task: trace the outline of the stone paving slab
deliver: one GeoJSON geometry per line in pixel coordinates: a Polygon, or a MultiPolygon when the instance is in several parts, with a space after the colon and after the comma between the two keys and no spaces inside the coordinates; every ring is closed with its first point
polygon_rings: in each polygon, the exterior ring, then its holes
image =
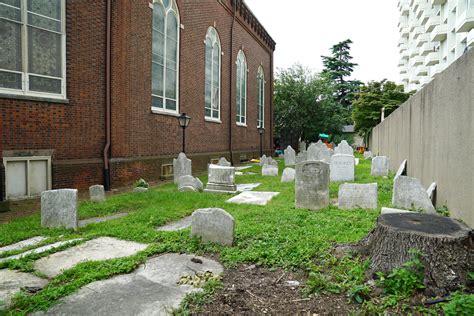
{"type": "Polygon", "coordinates": [[[53,249],[58,248],[76,241],[79,241],[83,239],[79,238],[77,239],[73,239],[65,241],[62,241],[47,245],[33,249],[24,252],[19,254],[3,258],[0,258],[0,262],[7,261],[5,260],[20,259],[31,254],[39,254],[53,249]]]}
{"type": "Polygon", "coordinates": [[[94,282],[82,288],[78,292],[63,299],[55,306],[45,313],[36,313],[35,315],[124,315],[170,315],[173,309],[176,309],[187,294],[202,290],[188,285],[178,285],[177,283],[180,277],[197,273],[209,271],[215,274],[223,273],[223,267],[218,262],[202,257],[183,254],[167,254],[150,259],[131,274],[117,276],[107,280],[94,282]],[[190,261],[197,258],[201,263],[190,261]]]}
{"type": "Polygon", "coordinates": [[[234,170],[240,171],[245,170],[253,167],[251,166],[239,166],[234,168],[236,169],[234,170]]]}
{"type": "Polygon", "coordinates": [[[47,239],[47,237],[40,236],[36,236],[29,239],[18,242],[14,244],[2,247],[0,247],[0,254],[1,254],[8,251],[19,250],[27,247],[34,246],[47,239]]]}
{"type": "Polygon", "coordinates": [[[191,226],[192,220],[192,216],[188,216],[178,221],[174,222],[168,224],[157,228],[156,230],[159,231],[171,232],[172,231],[177,231],[185,229],[191,226]]]}
{"type": "Polygon", "coordinates": [[[382,216],[384,214],[404,213],[413,213],[412,211],[400,209],[394,208],[382,207],[381,212],[382,216]]]}
{"type": "Polygon", "coordinates": [[[277,196],[280,192],[269,192],[249,191],[245,191],[238,195],[231,198],[231,199],[227,200],[228,203],[242,204],[261,205],[265,205],[270,201],[271,201],[273,197],[277,196]]]}
{"type": "Polygon", "coordinates": [[[37,287],[42,288],[46,286],[48,282],[47,280],[38,277],[32,274],[15,271],[7,269],[2,269],[0,272],[0,310],[8,308],[11,304],[11,300],[22,288],[27,287],[37,287]]]}
{"type": "Polygon", "coordinates": [[[251,191],[261,185],[261,183],[251,183],[249,184],[237,184],[237,190],[238,192],[251,191]]]}
{"type": "Polygon", "coordinates": [[[55,253],[35,261],[34,268],[51,278],[57,276],[65,270],[73,267],[82,262],[91,261],[106,260],[131,256],[145,249],[147,245],[134,242],[121,240],[109,237],[101,237],[96,239],[90,240],[82,244],[70,248],[60,252],[55,253]]]}
{"type": "Polygon", "coordinates": [[[117,213],[119,214],[115,214],[108,216],[92,218],[81,220],[78,222],[78,226],[80,227],[84,227],[91,224],[104,222],[120,218],[124,217],[128,215],[128,213],[117,213]]]}

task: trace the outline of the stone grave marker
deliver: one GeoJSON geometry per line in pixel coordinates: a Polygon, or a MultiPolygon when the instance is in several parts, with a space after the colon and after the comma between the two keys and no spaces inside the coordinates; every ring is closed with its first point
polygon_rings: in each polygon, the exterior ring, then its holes
{"type": "Polygon", "coordinates": [[[228,203],[240,204],[261,205],[261,206],[265,205],[273,199],[273,197],[277,196],[280,192],[273,192],[251,191],[244,191],[244,192],[227,200],[228,203]]]}
{"type": "Polygon", "coordinates": [[[230,167],[231,165],[231,163],[227,161],[225,157],[221,157],[218,162],[217,164],[221,166],[225,166],[230,167]]]}
{"type": "Polygon", "coordinates": [[[313,210],[318,210],[327,207],[329,204],[329,192],[330,170],[329,164],[323,161],[307,161],[296,164],[295,187],[295,204],[296,208],[305,208],[313,210]]]}
{"type": "Polygon", "coordinates": [[[381,211],[381,215],[386,214],[391,214],[408,213],[412,213],[411,211],[399,209],[393,208],[382,207],[381,211]]]}
{"type": "Polygon", "coordinates": [[[300,141],[299,144],[299,149],[298,147],[299,152],[305,151],[307,150],[307,146],[305,141],[300,141]]]}
{"type": "Polygon", "coordinates": [[[373,155],[371,151],[365,151],[363,155],[364,159],[369,159],[373,158],[373,155]]]}
{"type": "Polygon", "coordinates": [[[341,181],[354,181],[355,167],[355,163],[354,156],[350,155],[342,154],[336,154],[331,157],[330,170],[330,180],[334,182],[341,181]]]}
{"type": "Polygon", "coordinates": [[[173,171],[174,183],[177,184],[180,177],[183,176],[188,175],[192,175],[192,163],[191,159],[188,159],[184,153],[180,153],[177,159],[173,159],[173,171]]]}
{"type": "Polygon", "coordinates": [[[290,146],[288,146],[286,150],[285,148],[284,154],[285,166],[294,166],[295,164],[296,157],[296,153],[294,149],[290,146]]]}
{"type": "Polygon", "coordinates": [[[296,157],[296,161],[295,162],[297,163],[309,160],[307,158],[307,151],[301,151],[303,152],[299,152],[296,157]]]}
{"type": "Polygon", "coordinates": [[[92,202],[103,202],[106,200],[104,186],[102,185],[94,185],[89,187],[89,191],[90,199],[92,202]]]}
{"type": "Polygon", "coordinates": [[[213,242],[223,245],[232,246],[234,238],[235,222],[233,217],[223,209],[217,208],[209,208],[205,209],[199,209],[192,213],[191,235],[201,237],[203,242],[213,242]]]}
{"type": "Polygon", "coordinates": [[[438,183],[434,182],[428,187],[427,192],[428,196],[434,205],[436,205],[436,198],[437,188],[437,184],[438,183]]]}
{"type": "Polygon", "coordinates": [[[203,184],[200,179],[187,175],[188,176],[183,176],[178,179],[178,191],[183,192],[202,192],[203,190],[203,184]]]}
{"type": "Polygon", "coordinates": [[[258,160],[260,161],[259,164],[261,166],[265,165],[263,164],[268,164],[267,156],[265,154],[258,160]]]}
{"type": "Polygon", "coordinates": [[[418,179],[410,177],[404,176],[400,176],[396,178],[395,177],[394,182],[392,200],[392,205],[399,208],[408,209],[422,210],[428,213],[436,213],[435,209],[426,191],[423,187],[418,179]]]}
{"type": "Polygon", "coordinates": [[[284,170],[281,178],[281,182],[294,182],[295,180],[295,176],[296,172],[295,169],[291,168],[285,168],[284,170]]]}
{"type": "Polygon", "coordinates": [[[57,190],[42,191],[41,195],[41,227],[58,228],[77,229],[78,225],[77,212],[77,199],[78,191],[75,189],[61,189],[57,190]]]}
{"type": "Polygon", "coordinates": [[[354,155],[354,152],[352,147],[348,144],[346,140],[343,140],[334,150],[334,154],[339,154],[354,155]]]}
{"type": "Polygon", "coordinates": [[[316,142],[318,143],[312,143],[309,147],[307,151],[307,160],[317,161],[320,160],[325,162],[329,164],[330,162],[331,154],[329,150],[325,144],[320,141],[316,142]]]}
{"type": "Polygon", "coordinates": [[[395,176],[396,177],[403,175],[407,176],[407,160],[405,160],[407,159],[403,160],[399,167],[395,176]]]}
{"type": "Polygon", "coordinates": [[[206,187],[205,192],[230,193],[236,193],[235,176],[235,167],[228,167],[210,164],[208,168],[208,182],[206,187]]]}
{"type": "Polygon", "coordinates": [[[262,176],[278,176],[278,172],[279,170],[277,166],[265,164],[265,165],[262,166],[262,176]]]}
{"type": "Polygon", "coordinates": [[[389,166],[389,159],[385,156],[378,156],[372,159],[371,170],[371,175],[374,176],[388,176],[389,166]]]}
{"type": "Polygon", "coordinates": [[[339,209],[350,209],[357,208],[372,209],[376,209],[378,204],[378,200],[377,183],[365,184],[345,183],[339,186],[338,199],[339,209]]]}

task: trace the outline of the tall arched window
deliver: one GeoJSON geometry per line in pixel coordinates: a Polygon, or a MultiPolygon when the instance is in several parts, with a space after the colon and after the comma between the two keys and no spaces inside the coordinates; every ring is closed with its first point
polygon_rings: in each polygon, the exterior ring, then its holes
{"type": "Polygon", "coordinates": [[[205,117],[212,120],[220,120],[220,93],[221,59],[221,46],[218,34],[214,27],[209,27],[205,39],[205,117]]]}
{"type": "Polygon", "coordinates": [[[240,50],[237,57],[237,63],[236,97],[237,116],[236,119],[238,125],[246,125],[246,118],[247,96],[247,65],[246,58],[244,52],[240,50]]]}
{"type": "Polygon", "coordinates": [[[178,76],[179,54],[179,36],[180,26],[178,9],[175,0],[154,0],[153,13],[153,29],[152,60],[152,109],[161,112],[179,113],[178,100],[178,76]]]}
{"type": "Polygon", "coordinates": [[[263,128],[264,126],[264,106],[265,96],[264,98],[265,92],[265,84],[264,71],[262,66],[259,66],[257,74],[258,93],[258,97],[257,104],[258,110],[257,127],[259,128],[263,128]]]}

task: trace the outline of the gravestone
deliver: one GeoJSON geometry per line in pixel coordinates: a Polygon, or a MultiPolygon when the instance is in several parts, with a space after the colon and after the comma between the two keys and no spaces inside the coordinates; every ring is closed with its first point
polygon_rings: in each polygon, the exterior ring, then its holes
{"type": "Polygon", "coordinates": [[[203,190],[203,184],[200,179],[196,178],[192,176],[183,176],[179,178],[178,183],[178,191],[183,192],[202,192],[203,190]]]}
{"type": "Polygon", "coordinates": [[[205,191],[208,192],[236,193],[235,176],[235,167],[228,167],[211,164],[208,168],[208,183],[205,191]]]}
{"type": "Polygon", "coordinates": [[[398,169],[395,176],[396,177],[403,175],[407,175],[407,160],[405,160],[407,159],[403,160],[398,169]]]}
{"type": "Polygon", "coordinates": [[[298,153],[296,157],[296,161],[295,162],[297,163],[309,160],[307,158],[307,151],[302,151],[298,153]]]}
{"type": "Polygon", "coordinates": [[[147,192],[148,190],[148,188],[142,187],[135,187],[133,190],[134,193],[140,193],[147,192]]]}
{"type": "Polygon", "coordinates": [[[305,208],[313,210],[318,210],[327,207],[329,204],[329,192],[330,170],[329,164],[322,161],[307,161],[296,164],[295,187],[295,204],[296,208],[305,208]]]}
{"type": "Polygon", "coordinates": [[[259,164],[261,166],[265,165],[263,164],[268,164],[268,160],[266,155],[265,154],[258,160],[260,161],[259,164]]]}
{"type": "Polygon", "coordinates": [[[294,166],[295,164],[296,157],[296,153],[294,149],[290,146],[288,146],[285,150],[284,152],[285,166],[294,166]]]}
{"type": "Polygon", "coordinates": [[[183,176],[188,175],[192,175],[192,161],[186,157],[185,153],[180,153],[177,159],[173,159],[173,169],[174,183],[177,184],[180,177],[183,176]]]}
{"type": "Polygon", "coordinates": [[[334,150],[334,154],[339,154],[354,155],[354,152],[352,147],[348,144],[346,140],[343,140],[334,150]]]}
{"type": "Polygon", "coordinates": [[[279,170],[277,166],[265,164],[262,168],[262,176],[278,176],[278,172],[279,170]]]}
{"type": "Polygon", "coordinates": [[[329,164],[330,162],[331,155],[329,150],[325,144],[320,141],[316,142],[318,143],[312,143],[309,147],[307,151],[307,160],[317,161],[320,160],[325,162],[329,164]]]}
{"type": "Polygon", "coordinates": [[[199,209],[192,213],[192,222],[191,226],[192,228],[191,235],[201,237],[203,242],[213,242],[218,244],[231,246],[233,244],[235,225],[234,218],[228,213],[222,209],[216,208],[209,208],[205,209],[199,209]]]}
{"type": "Polygon", "coordinates": [[[382,207],[381,211],[381,215],[386,214],[393,214],[408,213],[412,213],[412,211],[405,210],[393,208],[382,207]]]}
{"type": "Polygon", "coordinates": [[[265,205],[272,200],[275,196],[279,195],[279,192],[272,192],[252,191],[244,191],[238,195],[233,197],[226,201],[229,203],[238,204],[243,204],[258,205],[262,206],[265,205]]]}
{"type": "Polygon", "coordinates": [[[104,185],[94,185],[89,187],[89,191],[90,199],[92,202],[103,202],[106,200],[105,195],[104,185]]]}
{"type": "Polygon", "coordinates": [[[285,168],[282,175],[281,180],[281,182],[294,182],[295,180],[295,173],[296,173],[295,169],[291,168],[285,168]]]}
{"type": "Polygon", "coordinates": [[[354,181],[355,163],[354,156],[350,155],[342,154],[336,154],[331,157],[330,170],[330,180],[334,182],[341,181],[354,181]]]}
{"type": "Polygon", "coordinates": [[[345,183],[340,185],[338,195],[338,203],[340,209],[351,209],[356,208],[373,209],[377,208],[378,195],[377,188],[377,183],[365,184],[345,183]]]}
{"type": "Polygon", "coordinates": [[[300,141],[299,144],[299,149],[298,147],[299,152],[306,151],[307,147],[306,142],[304,141],[300,141]]]}
{"type": "Polygon", "coordinates": [[[371,151],[365,151],[363,155],[364,157],[364,159],[369,159],[373,158],[373,155],[371,151]]]}
{"type": "Polygon", "coordinates": [[[385,156],[378,156],[372,159],[371,170],[371,175],[374,176],[386,176],[388,175],[389,167],[389,159],[385,156]]]}
{"type": "Polygon", "coordinates": [[[408,209],[422,210],[428,213],[436,213],[435,209],[426,191],[423,187],[418,179],[410,177],[404,176],[400,176],[396,178],[395,177],[394,182],[392,200],[392,205],[399,208],[408,209]]]}
{"type": "Polygon", "coordinates": [[[278,168],[279,165],[278,162],[271,157],[268,157],[267,160],[267,164],[270,165],[274,166],[278,168]]]}
{"type": "Polygon", "coordinates": [[[78,191],[75,189],[61,189],[57,190],[42,191],[41,195],[41,226],[51,228],[68,228],[77,229],[78,224],[77,215],[77,201],[78,191]]]}
{"type": "Polygon", "coordinates": [[[230,167],[231,165],[231,163],[227,161],[225,157],[221,157],[218,162],[218,165],[223,166],[225,166],[230,167]]]}
{"type": "Polygon", "coordinates": [[[436,198],[437,188],[437,184],[438,183],[434,182],[428,187],[427,192],[428,196],[434,205],[436,205],[436,198]]]}

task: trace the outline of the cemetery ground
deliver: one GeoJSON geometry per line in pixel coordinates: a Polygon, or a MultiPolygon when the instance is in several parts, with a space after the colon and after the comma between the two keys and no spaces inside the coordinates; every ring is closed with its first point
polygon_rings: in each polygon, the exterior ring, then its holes
{"type": "MultiPolygon", "coordinates": [[[[356,168],[355,183],[378,183],[379,208],[375,210],[339,210],[336,205],[339,183],[330,183],[331,206],[319,211],[294,208],[294,183],[280,183],[280,177],[261,177],[258,164],[247,170],[258,174],[237,176],[236,183],[263,183],[253,191],[271,191],[281,193],[265,206],[225,203],[230,196],[225,194],[178,192],[174,184],[166,184],[142,193],[129,193],[111,196],[105,203],[81,202],[79,209],[80,220],[123,213],[128,215],[105,222],[88,225],[75,232],[71,230],[41,228],[39,214],[15,220],[10,223],[0,225],[0,245],[7,245],[36,236],[49,237],[35,247],[59,241],[81,238],[67,245],[39,254],[28,255],[20,259],[0,262],[0,268],[31,272],[45,278],[34,269],[34,262],[40,258],[92,239],[105,236],[146,244],[147,248],[130,257],[101,261],[83,262],[52,278],[48,285],[38,291],[22,291],[14,297],[12,307],[0,314],[25,314],[50,308],[59,300],[98,280],[104,280],[120,274],[129,274],[148,259],[167,253],[186,253],[217,260],[226,268],[221,279],[211,279],[203,285],[204,291],[187,296],[176,314],[200,313],[293,314],[300,313],[333,314],[377,314],[386,311],[395,313],[436,314],[443,312],[448,315],[473,314],[473,296],[458,292],[437,304],[421,294],[422,283],[409,267],[396,270],[383,281],[370,282],[371,276],[366,273],[369,263],[367,258],[348,255],[337,246],[357,243],[373,229],[382,206],[390,206],[392,192],[393,176],[373,178],[370,174],[370,161],[360,158],[360,163],[356,168]],[[199,239],[190,237],[190,228],[179,231],[157,231],[156,228],[191,215],[197,208],[221,207],[233,216],[236,224],[234,245],[230,247],[201,243],[199,239]]],[[[0,259],[19,253],[19,250],[0,254],[0,259]]],[[[410,267],[418,267],[420,263],[415,256],[410,267]]],[[[280,159],[280,176],[284,167],[280,159]]],[[[205,184],[207,177],[200,177],[205,184]]]]}

